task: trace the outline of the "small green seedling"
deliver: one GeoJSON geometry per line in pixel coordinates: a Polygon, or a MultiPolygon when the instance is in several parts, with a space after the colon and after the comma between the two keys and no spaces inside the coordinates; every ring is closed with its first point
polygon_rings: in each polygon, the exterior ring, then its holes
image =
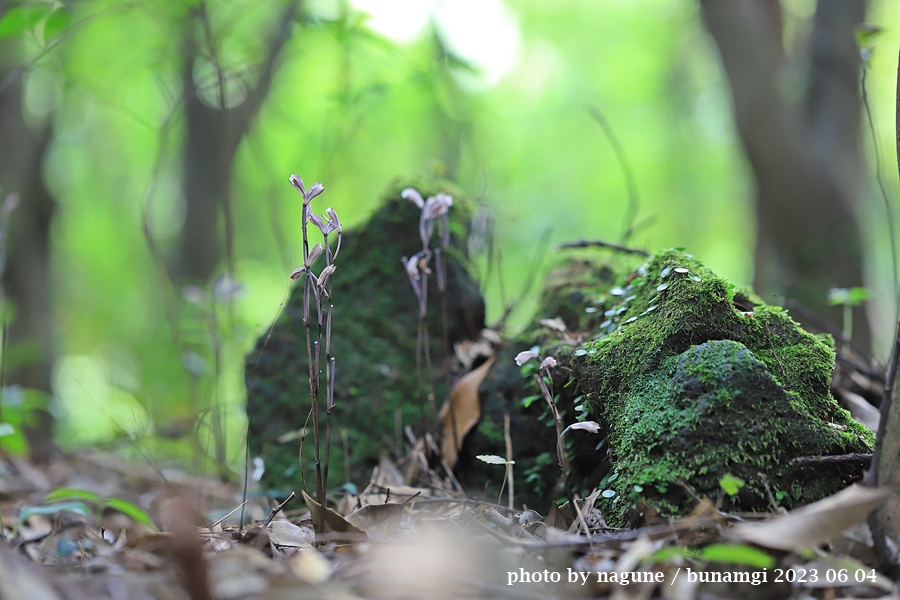
{"type": "Polygon", "coordinates": [[[68,501],[57,504],[38,507],[23,507],[20,511],[18,520],[19,524],[33,514],[53,514],[63,511],[75,512],[87,516],[92,512],[86,504],[91,504],[95,506],[96,514],[100,514],[104,509],[108,508],[119,512],[142,524],[156,531],[158,530],[149,516],[145,511],[136,505],[124,499],[113,497],[102,497],[92,491],[76,488],[58,488],[47,493],[46,502],[68,501]]]}
{"type": "Polygon", "coordinates": [[[498,505],[501,502],[504,489],[508,479],[511,479],[512,475],[512,466],[515,462],[496,455],[477,455],[476,458],[486,463],[491,464],[504,465],[506,466],[506,470],[499,494],[498,501],[498,505]]]}
{"type": "Polygon", "coordinates": [[[861,305],[862,302],[870,298],[870,293],[867,288],[859,287],[853,287],[851,288],[833,288],[828,291],[828,301],[831,306],[838,305],[843,306],[843,335],[846,340],[852,339],[852,307],[861,305]]]}
{"type": "Polygon", "coordinates": [[[735,496],[746,483],[741,479],[726,473],[719,481],[719,485],[724,492],[730,496],[735,496]]]}

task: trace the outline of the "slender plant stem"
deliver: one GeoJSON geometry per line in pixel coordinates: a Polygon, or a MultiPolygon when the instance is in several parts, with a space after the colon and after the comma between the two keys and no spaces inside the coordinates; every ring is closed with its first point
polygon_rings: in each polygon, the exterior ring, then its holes
{"type": "MultiPolygon", "coordinates": [[[[880,152],[868,97],[866,84],[868,68],[863,62],[861,80],[861,94],[873,147],[876,179],[883,201],[885,209],[891,248],[892,280],[892,293],[894,308],[894,323],[900,322],[900,285],[898,285],[898,264],[896,235],[893,214],[882,175],[881,168],[880,152]]],[[[898,148],[900,148],[900,138],[898,138],[898,148]]]]}

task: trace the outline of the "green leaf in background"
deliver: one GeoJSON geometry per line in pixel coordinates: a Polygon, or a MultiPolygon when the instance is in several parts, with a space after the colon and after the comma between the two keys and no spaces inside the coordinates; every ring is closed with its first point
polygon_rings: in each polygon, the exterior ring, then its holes
{"type": "Polygon", "coordinates": [[[858,306],[864,301],[870,298],[870,293],[868,289],[863,287],[854,287],[850,288],[833,288],[828,291],[828,301],[830,305],[841,305],[858,306]]]}
{"type": "Polygon", "coordinates": [[[715,544],[703,548],[700,555],[703,559],[723,563],[747,565],[760,568],[770,568],[774,566],[776,561],[774,557],[760,550],[750,546],[742,544],[715,544]]]}
{"type": "Polygon", "coordinates": [[[70,12],[61,7],[52,12],[43,24],[43,34],[45,42],[51,39],[60,33],[66,30],[70,25],[72,20],[70,12]]]}
{"type": "Polygon", "coordinates": [[[50,515],[62,512],[72,512],[85,516],[89,516],[91,512],[88,506],[82,502],[77,501],[63,503],[43,506],[25,506],[20,509],[17,523],[21,523],[33,515],[50,515]]]}
{"type": "Polygon", "coordinates": [[[720,479],[719,484],[723,491],[730,496],[736,495],[745,483],[742,479],[733,476],[729,474],[727,474],[720,479]]]}
{"type": "Polygon", "coordinates": [[[0,22],[0,39],[18,35],[34,27],[52,10],[52,6],[48,4],[33,6],[22,6],[9,9],[0,22]]]}
{"type": "Polygon", "coordinates": [[[100,496],[95,493],[88,490],[73,488],[68,488],[64,487],[55,489],[49,492],[46,497],[46,501],[51,502],[61,500],[66,500],[73,499],[82,500],[90,502],[100,502],[100,496]]]}
{"type": "Polygon", "coordinates": [[[668,561],[677,558],[698,558],[698,552],[694,549],[676,546],[671,546],[662,548],[651,555],[643,561],[646,564],[655,564],[668,561]]]}
{"type": "Polygon", "coordinates": [[[0,425],[0,437],[10,436],[15,434],[15,428],[11,424],[3,421],[0,425]]]}
{"type": "Polygon", "coordinates": [[[120,498],[111,497],[106,499],[102,502],[105,506],[122,513],[129,517],[135,521],[143,524],[157,531],[157,529],[150,517],[143,509],[128,501],[120,498]]]}

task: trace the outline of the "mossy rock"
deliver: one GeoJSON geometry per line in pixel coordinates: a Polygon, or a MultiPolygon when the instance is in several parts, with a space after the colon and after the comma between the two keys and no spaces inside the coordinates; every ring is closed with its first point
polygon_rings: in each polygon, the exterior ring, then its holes
{"type": "Polygon", "coordinates": [[[607,429],[617,477],[609,486],[617,493],[602,509],[611,526],[636,523],[640,501],[665,516],[684,515],[696,502],[692,495],[722,498],[725,510],[756,511],[769,509],[772,498],[789,507],[813,501],[840,490],[861,474],[851,468],[811,466],[812,461],[791,462],[797,458],[870,452],[875,438],[836,403],[829,390],[834,361],[832,340],[807,333],[780,308],[764,305],[749,293],[735,293],[735,287],[681,251],[661,251],[594,300],[594,306],[606,316],[592,339],[571,353],[576,377],[587,407],[586,417],[600,421],[607,429]],[[723,494],[719,484],[727,475],[745,482],[735,495],[723,494]]]}
{"type": "MultiPolygon", "coordinates": [[[[504,470],[477,460],[479,454],[505,455],[504,423],[505,413],[510,416],[510,431],[514,454],[515,501],[545,512],[555,500],[564,498],[555,452],[556,438],[553,419],[533,378],[534,362],[520,369],[513,360],[518,353],[536,346],[546,355],[553,355],[560,359],[555,389],[561,414],[568,425],[575,420],[579,389],[575,382],[565,385],[574,374],[570,360],[578,345],[541,324],[544,319],[561,319],[569,332],[593,332],[605,318],[594,302],[645,261],[644,257],[594,248],[561,250],[551,255],[537,305],[537,312],[529,325],[499,348],[495,363],[480,389],[482,417],[476,429],[466,440],[460,453],[457,474],[462,484],[469,489],[490,492],[483,497],[495,500],[503,482],[504,470]]],[[[597,446],[602,436],[570,436],[570,455],[574,479],[579,482],[578,492],[588,492],[610,469],[609,461],[597,461],[597,446]]]]}
{"type": "MultiPolygon", "coordinates": [[[[329,488],[344,483],[344,455],[341,431],[346,429],[349,452],[350,480],[365,484],[388,439],[394,442],[397,424],[421,429],[422,419],[430,420],[446,394],[446,364],[449,352],[444,346],[441,300],[434,275],[430,276],[428,320],[431,357],[435,367],[435,396],[422,401],[417,378],[416,355],[418,324],[418,303],[400,259],[420,251],[419,208],[399,195],[405,187],[415,187],[426,197],[443,190],[453,196],[454,204],[450,211],[452,239],[447,258],[447,321],[449,342],[475,338],[484,325],[484,304],[477,284],[470,275],[466,247],[473,205],[462,192],[447,181],[408,179],[392,183],[374,213],[365,223],[345,233],[333,280],[333,316],[332,349],[337,364],[329,488]]],[[[265,460],[264,484],[276,490],[297,490],[301,485],[298,460],[299,440],[290,434],[304,428],[310,408],[305,329],[303,322],[303,288],[298,283],[267,341],[264,334],[246,360],[250,453],[265,460]]],[[[303,445],[304,476],[310,486],[315,458],[311,432],[303,445]]],[[[325,210],[319,199],[312,203],[317,213],[325,210]]],[[[428,375],[422,367],[426,393],[428,375]]]]}

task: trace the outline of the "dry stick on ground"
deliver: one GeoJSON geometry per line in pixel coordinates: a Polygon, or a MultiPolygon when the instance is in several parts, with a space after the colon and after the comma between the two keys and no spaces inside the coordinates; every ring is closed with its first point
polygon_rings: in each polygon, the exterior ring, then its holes
{"type": "Polygon", "coordinates": [[[512,510],[514,506],[514,496],[513,449],[511,435],[511,422],[509,412],[504,409],[504,435],[506,450],[507,471],[508,489],[508,508],[512,510]]]}
{"type": "Polygon", "coordinates": [[[794,466],[837,464],[845,464],[849,465],[856,464],[870,464],[872,459],[873,454],[863,453],[849,453],[851,454],[837,455],[811,456],[806,456],[796,457],[790,460],[789,465],[794,466]]]}
{"type": "Polygon", "coordinates": [[[281,512],[285,505],[286,505],[292,500],[296,497],[295,492],[292,491],[290,495],[282,502],[273,508],[265,521],[262,526],[263,528],[267,527],[278,513],[281,512]]]}

